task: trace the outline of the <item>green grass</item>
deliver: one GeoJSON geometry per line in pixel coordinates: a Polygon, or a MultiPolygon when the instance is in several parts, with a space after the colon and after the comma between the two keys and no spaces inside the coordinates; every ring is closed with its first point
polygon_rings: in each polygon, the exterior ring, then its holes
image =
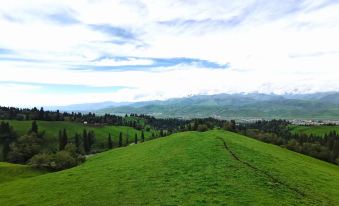
{"type": "Polygon", "coordinates": [[[329,133],[333,131],[337,131],[335,132],[339,133],[339,126],[298,126],[294,125],[289,127],[292,129],[292,133],[303,134],[309,135],[311,134],[320,136],[324,136],[324,135],[329,133]]]}
{"type": "MultiPolygon", "coordinates": [[[[96,144],[106,144],[107,140],[108,134],[111,133],[114,143],[117,144],[120,131],[123,133],[124,144],[125,143],[125,139],[128,133],[130,142],[134,141],[134,136],[136,132],[140,140],[141,135],[141,131],[135,130],[134,128],[122,126],[107,126],[99,127],[101,126],[94,127],[96,126],[85,125],[81,123],[70,122],[64,121],[37,121],[39,131],[46,131],[45,135],[47,139],[53,140],[56,144],[58,140],[58,134],[59,130],[66,129],[69,138],[72,139],[77,132],[81,134],[85,128],[88,132],[89,131],[93,130],[95,134],[97,140],[96,144]]],[[[32,121],[3,120],[9,123],[20,136],[27,133],[31,127],[32,121]]],[[[145,139],[149,139],[152,135],[152,131],[147,133],[145,130],[145,139]]]]}
{"type": "MultiPolygon", "coordinates": [[[[4,162],[0,162],[0,184],[6,182],[17,180],[19,179],[32,177],[40,175],[46,173],[46,172],[41,171],[37,170],[25,165],[21,165],[8,163],[4,162]]],[[[1,184],[0,186],[1,188],[1,184]]]]}
{"type": "Polygon", "coordinates": [[[339,205],[339,167],[334,165],[275,146],[257,141],[234,133],[215,130],[203,133],[193,132],[180,133],[140,144],[117,149],[95,155],[78,167],[67,170],[9,182],[2,184],[0,188],[0,205],[4,206],[9,205],[339,205]],[[232,156],[229,151],[225,149],[223,140],[237,157],[232,156]]]}

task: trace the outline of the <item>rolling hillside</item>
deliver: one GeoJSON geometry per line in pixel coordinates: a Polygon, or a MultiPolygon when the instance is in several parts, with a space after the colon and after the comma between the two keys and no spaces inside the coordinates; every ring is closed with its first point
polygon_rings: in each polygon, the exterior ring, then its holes
{"type": "Polygon", "coordinates": [[[178,133],[165,138],[156,139],[145,143],[117,149],[95,155],[82,165],[71,169],[0,184],[0,205],[110,205],[339,205],[339,167],[328,163],[324,162],[271,145],[260,142],[234,133],[215,130],[203,133],[193,132],[178,133]]]}
{"type": "MultiPolygon", "coordinates": [[[[59,130],[67,129],[68,137],[73,138],[76,133],[82,134],[83,130],[85,129],[89,131],[93,130],[96,136],[97,144],[102,143],[106,143],[107,139],[109,133],[111,133],[114,143],[118,141],[119,133],[122,132],[124,140],[128,133],[131,142],[132,141],[136,132],[140,138],[141,132],[133,128],[124,126],[94,126],[86,125],[79,123],[63,121],[37,121],[38,126],[40,131],[46,131],[46,137],[56,142],[58,141],[58,134],[59,130]]],[[[27,133],[31,127],[32,121],[26,121],[6,120],[2,120],[10,123],[10,124],[19,135],[22,135],[27,133]]],[[[152,134],[152,131],[150,132],[145,131],[145,139],[150,138],[152,134]]]]}
{"type": "Polygon", "coordinates": [[[40,175],[46,173],[46,172],[34,169],[26,165],[13,164],[5,162],[0,162],[0,184],[6,182],[17,180],[19,179],[32,177],[40,175]]]}

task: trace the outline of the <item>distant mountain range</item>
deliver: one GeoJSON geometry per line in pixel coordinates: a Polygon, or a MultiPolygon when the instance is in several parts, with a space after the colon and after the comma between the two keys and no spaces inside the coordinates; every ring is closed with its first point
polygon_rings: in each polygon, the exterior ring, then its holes
{"type": "Polygon", "coordinates": [[[210,117],[230,119],[271,118],[300,119],[339,119],[339,92],[328,92],[324,93],[302,94],[289,94],[283,95],[255,93],[243,94],[228,94],[206,95],[200,95],[183,98],[178,98],[161,101],[151,101],[132,103],[120,103],[108,102],[92,104],[72,105],[60,108],[60,110],[71,111],[90,111],[98,113],[112,113],[116,114],[135,113],[149,114],[158,117],[176,117],[183,118],[210,117]]]}
{"type": "Polygon", "coordinates": [[[109,108],[113,107],[117,107],[131,104],[132,103],[124,102],[118,102],[120,103],[112,102],[102,102],[98,103],[92,103],[76,104],[65,106],[50,106],[44,107],[45,109],[50,110],[58,110],[68,112],[92,112],[97,111],[101,109],[109,108]]]}

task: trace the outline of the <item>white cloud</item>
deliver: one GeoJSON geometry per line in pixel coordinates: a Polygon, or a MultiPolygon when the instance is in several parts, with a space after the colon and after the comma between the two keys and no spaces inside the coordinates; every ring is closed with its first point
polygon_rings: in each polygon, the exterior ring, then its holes
{"type": "Polygon", "coordinates": [[[229,92],[252,92],[256,91],[269,93],[300,92],[310,92],[339,90],[339,82],[336,77],[339,76],[339,5],[329,1],[319,1],[313,0],[290,3],[283,1],[226,1],[222,0],[186,1],[173,0],[155,1],[148,0],[140,1],[131,0],[127,1],[41,1],[3,1],[0,8],[0,47],[14,51],[13,54],[0,54],[0,81],[26,82],[52,84],[65,84],[99,86],[118,86],[129,87],[113,93],[100,94],[58,95],[58,99],[51,94],[45,94],[18,88],[7,89],[0,83],[0,95],[8,95],[7,100],[0,100],[0,104],[15,104],[20,100],[24,104],[61,104],[102,101],[130,101],[160,99],[186,96],[191,94],[229,92]],[[70,70],[70,68],[84,66],[120,66],[151,65],[157,63],[151,58],[172,58],[179,57],[202,59],[221,64],[231,64],[229,69],[212,69],[193,64],[181,64],[168,68],[155,67],[144,71],[110,71],[70,70]],[[64,13],[69,14],[68,18],[73,18],[80,23],[64,25],[48,20],[48,15],[64,13]],[[88,27],[93,24],[109,26],[123,30],[111,34],[88,27]],[[134,38],[119,36],[119,32],[129,32],[134,38]],[[7,60],[9,57],[19,59],[32,59],[36,61],[7,60]],[[121,61],[110,57],[124,57],[121,61]]]}

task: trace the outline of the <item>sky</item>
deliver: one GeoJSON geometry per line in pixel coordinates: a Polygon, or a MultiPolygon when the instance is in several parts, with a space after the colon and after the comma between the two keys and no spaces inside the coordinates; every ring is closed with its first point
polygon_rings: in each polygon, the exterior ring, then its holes
{"type": "Polygon", "coordinates": [[[117,102],[158,100],[202,94],[233,93],[249,93],[253,92],[282,94],[289,93],[308,93],[332,91],[339,91],[339,0],[241,0],[138,0],[71,0],[0,0],[0,106],[49,106],[111,101],[117,102]]]}

